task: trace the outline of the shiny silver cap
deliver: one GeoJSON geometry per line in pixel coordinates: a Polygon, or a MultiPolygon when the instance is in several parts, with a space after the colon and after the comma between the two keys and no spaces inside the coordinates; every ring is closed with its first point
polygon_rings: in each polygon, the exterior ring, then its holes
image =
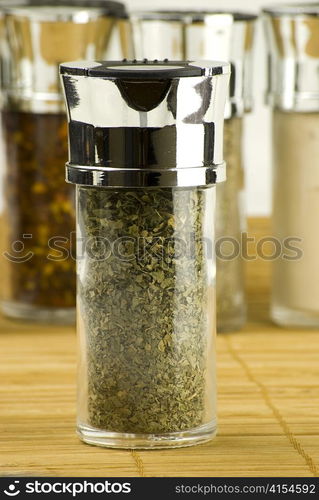
{"type": "Polygon", "coordinates": [[[122,43],[122,52],[119,57],[128,55],[128,43],[123,32],[127,17],[123,3],[101,0],[10,0],[0,2],[0,9],[3,27],[0,43],[1,44],[2,92],[4,105],[10,109],[37,112],[61,112],[65,109],[61,92],[58,65],[65,60],[102,59],[108,57],[108,52],[113,36],[121,36],[122,43]]]}
{"type": "Polygon", "coordinates": [[[69,162],[67,166],[67,181],[83,185],[110,187],[143,187],[206,186],[225,179],[225,166],[223,160],[223,118],[230,68],[228,63],[199,62],[139,61],[125,61],[120,62],[66,63],[61,65],[60,71],[65,94],[69,123],[69,162]]]}
{"type": "Polygon", "coordinates": [[[268,80],[267,101],[274,106],[286,111],[309,112],[319,111],[319,3],[312,4],[295,4],[270,7],[263,9],[264,21],[268,50],[268,80]]]}
{"type": "Polygon", "coordinates": [[[231,62],[232,70],[228,97],[225,110],[225,117],[240,116],[251,110],[253,104],[252,93],[252,64],[254,29],[256,16],[250,14],[222,11],[145,11],[143,12],[134,12],[131,16],[136,57],[141,58],[163,58],[167,57],[171,60],[223,60],[231,62]]]}

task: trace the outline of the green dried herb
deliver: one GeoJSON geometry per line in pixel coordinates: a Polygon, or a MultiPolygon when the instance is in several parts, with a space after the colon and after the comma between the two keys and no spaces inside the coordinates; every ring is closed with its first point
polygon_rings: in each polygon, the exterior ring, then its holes
{"type": "Polygon", "coordinates": [[[186,189],[114,190],[78,187],[80,233],[90,250],[84,259],[79,258],[79,298],[82,345],[85,350],[88,375],[88,424],[96,428],[125,433],[167,433],[187,430],[212,421],[212,401],[214,394],[213,323],[207,315],[208,310],[213,314],[214,294],[212,263],[207,257],[207,250],[203,235],[210,236],[212,222],[203,217],[215,189],[186,189]],[[122,259],[115,249],[120,241],[122,259]],[[186,251],[186,241],[191,241],[190,251],[186,251]]]}

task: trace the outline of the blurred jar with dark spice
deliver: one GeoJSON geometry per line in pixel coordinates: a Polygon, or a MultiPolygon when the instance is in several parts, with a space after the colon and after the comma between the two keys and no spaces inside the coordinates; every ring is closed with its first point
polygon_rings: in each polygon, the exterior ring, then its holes
{"type": "Polygon", "coordinates": [[[217,186],[216,230],[217,266],[217,326],[219,332],[239,329],[244,323],[246,318],[246,308],[244,274],[244,265],[241,253],[241,233],[246,230],[246,221],[243,192],[244,184],[243,151],[244,115],[252,109],[252,58],[254,34],[255,16],[248,13],[225,11],[173,11],[162,11],[136,12],[132,14],[133,37],[137,57],[160,58],[168,57],[173,60],[222,60],[229,61],[232,67],[228,98],[225,111],[224,144],[225,159],[227,166],[227,181],[217,186]]]}
{"type": "Polygon", "coordinates": [[[57,0],[53,2],[45,2],[37,0],[2,2],[0,6],[3,23],[1,42],[1,62],[2,140],[4,151],[3,185],[4,189],[1,222],[1,254],[2,266],[1,309],[9,317],[58,322],[72,322],[75,316],[75,222],[74,189],[64,182],[64,166],[67,156],[67,124],[59,76],[58,65],[65,60],[90,58],[103,59],[114,49],[119,57],[129,55],[130,46],[127,18],[123,4],[100,0],[57,0]]]}

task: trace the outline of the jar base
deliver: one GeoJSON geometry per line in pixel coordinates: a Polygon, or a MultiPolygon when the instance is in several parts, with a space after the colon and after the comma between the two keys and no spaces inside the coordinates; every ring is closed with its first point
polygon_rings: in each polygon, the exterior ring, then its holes
{"type": "Polygon", "coordinates": [[[272,305],[271,310],[271,317],[274,322],[280,326],[287,327],[304,328],[308,328],[319,329],[319,313],[312,313],[308,311],[299,310],[277,305],[272,305]]]}
{"type": "Polygon", "coordinates": [[[153,449],[186,447],[201,444],[211,440],[216,436],[217,430],[216,420],[188,431],[162,434],[144,434],[124,433],[110,432],[98,429],[85,424],[78,424],[77,433],[81,440],[88,444],[102,447],[122,449],[153,449]]]}
{"type": "Polygon", "coordinates": [[[47,308],[13,302],[1,301],[0,307],[3,314],[8,318],[15,319],[25,320],[34,322],[67,325],[75,324],[76,318],[76,308],[47,308]]]}
{"type": "Polygon", "coordinates": [[[218,313],[217,316],[217,333],[226,333],[241,330],[245,324],[247,319],[246,314],[246,312],[241,312],[241,313],[225,318],[226,317],[220,318],[218,318],[218,313]]]}

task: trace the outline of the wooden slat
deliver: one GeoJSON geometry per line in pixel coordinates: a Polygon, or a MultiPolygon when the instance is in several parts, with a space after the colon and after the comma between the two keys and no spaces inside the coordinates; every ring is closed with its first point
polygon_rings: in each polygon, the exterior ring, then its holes
{"type": "MultiPolygon", "coordinates": [[[[0,473],[55,476],[223,476],[291,476],[302,477],[319,475],[319,365],[318,361],[319,331],[284,330],[273,326],[268,318],[270,273],[270,263],[258,259],[247,264],[247,282],[249,322],[242,332],[218,336],[219,424],[219,434],[215,440],[205,445],[185,449],[137,452],[109,450],[83,445],[75,436],[75,333],[73,328],[35,325],[0,318],[0,473]]],[[[250,233],[260,237],[269,233],[269,220],[253,219],[250,223],[250,233]]]]}

